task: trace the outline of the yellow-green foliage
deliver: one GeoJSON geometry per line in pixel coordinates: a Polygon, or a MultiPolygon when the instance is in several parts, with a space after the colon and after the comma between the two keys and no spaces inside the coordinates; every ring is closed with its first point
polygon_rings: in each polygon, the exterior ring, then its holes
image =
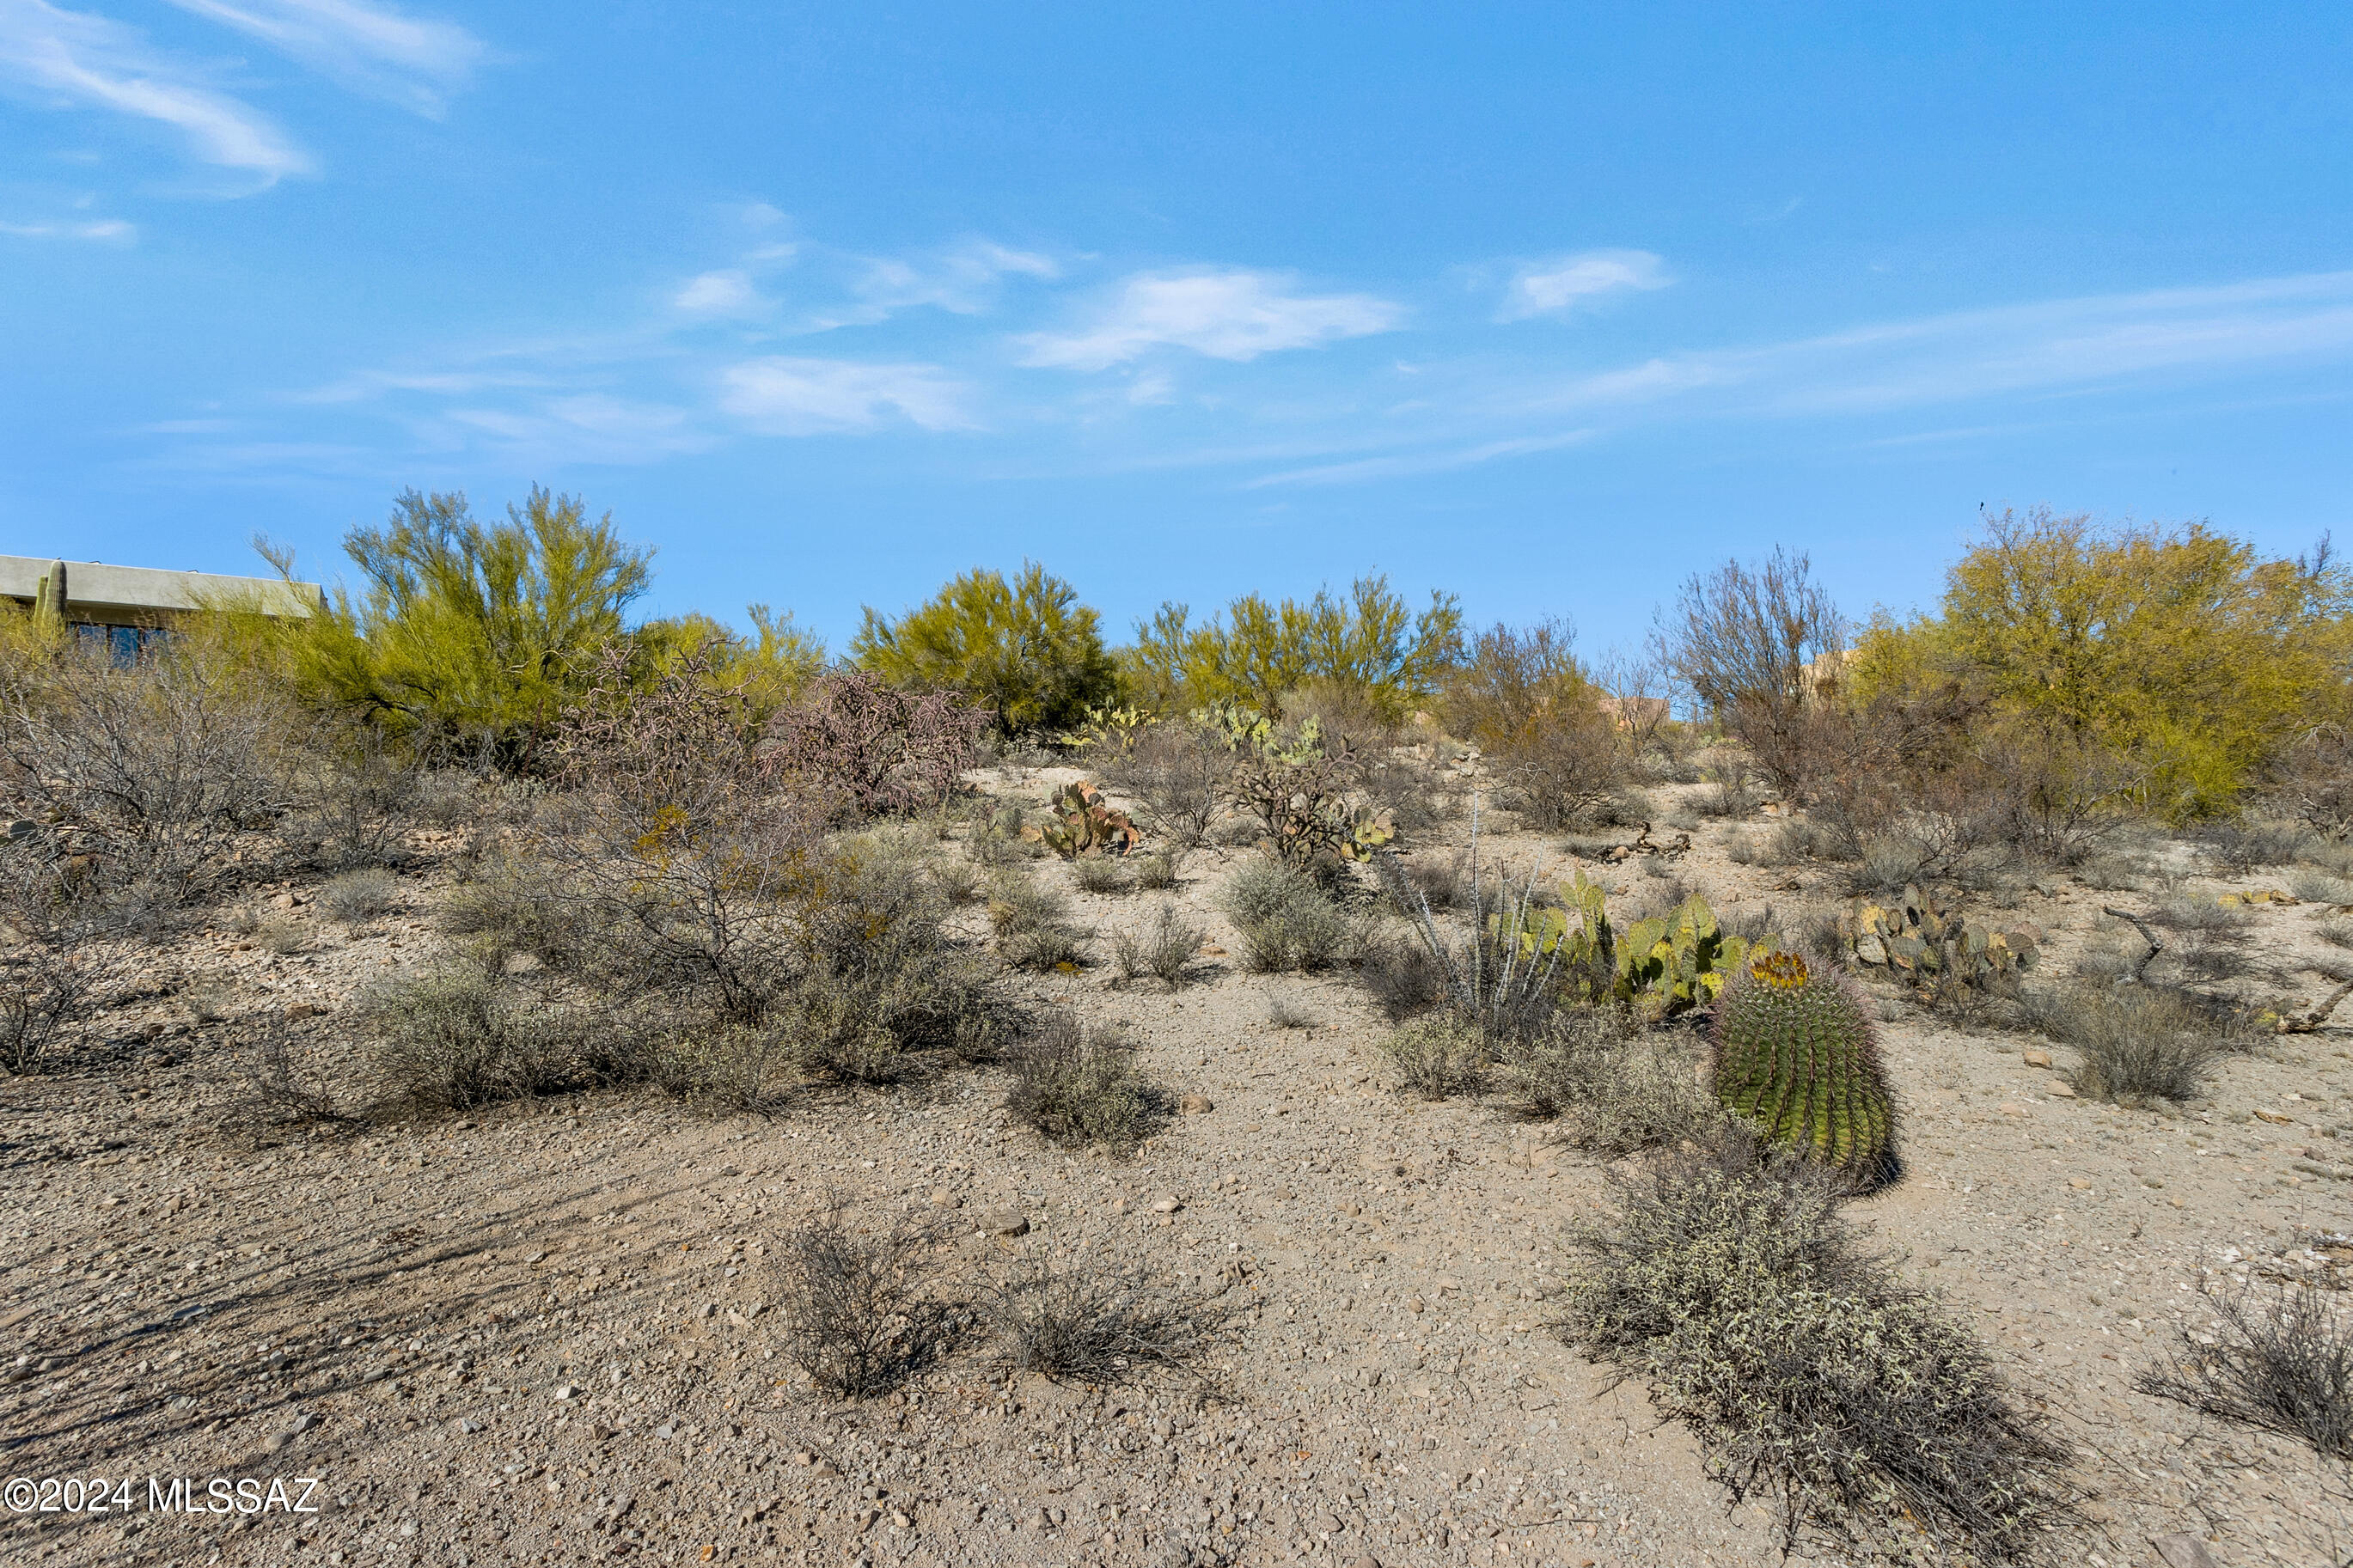
{"type": "Polygon", "coordinates": [[[1011,583],[994,570],[975,570],[952,580],[932,600],[892,621],[870,607],[849,651],[854,661],[895,686],[955,690],[995,713],[1000,731],[1067,731],[1083,722],[1089,707],[1111,700],[1117,689],[1117,670],[1100,637],[1098,611],[1079,604],[1074,588],[1029,562],[1011,583]]]}
{"type": "Polygon", "coordinates": [[[2347,657],[2353,634],[2347,574],[2327,561],[2263,560],[2251,545],[2200,525],[2103,527],[2040,511],[1989,520],[1985,537],[1948,571],[1941,615],[1900,625],[1882,616],[1864,633],[1850,671],[1854,697],[1902,696],[1951,680],[1990,700],[1994,723],[2045,735],[2076,751],[2129,759],[2140,774],[2133,789],[2138,805],[2175,820],[2228,811],[2274,751],[2309,725],[2342,715],[2347,657]]]}
{"type": "Polygon", "coordinates": [[[1454,596],[1433,591],[1428,606],[1417,614],[1377,574],[1356,580],[1344,603],[1323,589],[1306,602],[1289,599],[1274,604],[1253,593],[1233,600],[1222,616],[1195,626],[1184,604],[1166,603],[1149,622],[1138,623],[1136,645],[1124,652],[1129,679],[1139,699],[1164,711],[1225,700],[1242,701],[1279,716],[1286,697],[1311,682],[1327,682],[1363,692],[1393,719],[1434,692],[1461,653],[1461,614],[1454,596]]]}
{"type": "Polygon", "coordinates": [[[577,500],[534,488],[523,508],[510,507],[507,522],[486,526],[472,519],[464,496],[403,492],[386,526],[352,530],[343,545],[366,584],[358,601],[340,589],[327,613],[301,629],[294,652],[304,685],[314,694],[424,745],[491,756],[504,766],[523,765],[585,685],[594,651],[623,634],[623,611],[649,586],[650,552],[624,543],[608,516],[591,522],[577,500]]]}
{"type": "Polygon", "coordinates": [[[1602,706],[1606,698],[1572,651],[1573,633],[1565,624],[1549,620],[1520,630],[1500,624],[1474,635],[1466,656],[1447,679],[1440,710],[1448,733],[1499,752],[1525,746],[1551,731],[1588,731],[1595,737],[1592,743],[1605,749],[1614,742],[1614,726],[1602,706]]]}
{"type": "Polygon", "coordinates": [[[766,604],[754,604],[746,611],[754,631],[747,637],[700,611],[644,623],[630,634],[649,670],[671,669],[682,658],[701,650],[710,661],[709,679],[713,685],[738,694],[755,723],[792,702],[826,667],[827,650],[820,637],[796,625],[789,612],[778,617],[766,604]]]}

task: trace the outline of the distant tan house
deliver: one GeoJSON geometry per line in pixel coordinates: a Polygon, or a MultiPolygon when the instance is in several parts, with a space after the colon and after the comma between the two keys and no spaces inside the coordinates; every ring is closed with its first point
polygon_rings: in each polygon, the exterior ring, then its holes
{"type": "Polygon", "coordinates": [[[5,555],[0,555],[0,596],[38,612],[57,614],[88,637],[105,640],[119,658],[128,658],[166,635],[177,619],[211,608],[248,608],[277,616],[306,617],[322,612],[326,602],[320,584],[280,580],[5,555]]]}

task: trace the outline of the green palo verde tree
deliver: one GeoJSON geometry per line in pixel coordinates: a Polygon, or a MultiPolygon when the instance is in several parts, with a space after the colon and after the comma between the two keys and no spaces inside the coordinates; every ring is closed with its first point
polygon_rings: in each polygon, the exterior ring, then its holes
{"type": "Polygon", "coordinates": [[[955,578],[929,601],[892,620],[869,607],[849,650],[850,660],[895,687],[954,690],[993,713],[999,734],[1071,730],[1083,722],[1089,708],[1113,700],[1119,685],[1116,668],[1101,639],[1098,611],[1079,603],[1073,587],[1035,563],[1027,563],[1011,581],[995,570],[976,569],[955,578]]]}
{"type": "Polygon", "coordinates": [[[385,526],[353,530],[343,542],[364,584],[357,599],[340,588],[326,614],[304,626],[292,653],[297,678],[310,692],[427,750],[464,756],[507,769],[530,768],[568,704],[586,689],[594,651],[624,634],[624,612],[649,585],[651,551],[625,543],[608,515],[591,521],[579,500],[534,486],[522,507],[509,506],[507,521],[485,525],[472,518],[465,496],[404,491],[385,526]]]}
{"type": "Polygon", "coordinates": [[[1271,602],[1253,593],[1232,600],[1223,614],[1196,626],[1184,604],[1165,603],[1151,620],[1137,623],[1135,644],[1122,652],[1128,680],[1140,700],[1164,712],[1224,701],[1240,702],[1279,718],[1287,697],[1318,683],[1364,695],[1393,720],[1435,693],[1461,655],[1461,613],[1455,596],[1433,590],[1428,605],[1416,613],[1390,588],[1385,575],[1357,579],[1345,601],[1320,588],[1313,599],[1271,602]]]}

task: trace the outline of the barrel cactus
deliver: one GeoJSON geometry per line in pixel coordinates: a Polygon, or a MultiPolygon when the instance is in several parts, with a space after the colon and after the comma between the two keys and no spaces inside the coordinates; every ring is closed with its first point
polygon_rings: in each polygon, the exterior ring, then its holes
{"type": "Polygon", "coordinates": [[[1730,1110],[1757,1122],[1770,1139],[1832,1166],[1858,1189],[1868,1190],[1891,1183],[1897,1173],[1894,1105],[1883,1077],[1872,1023],[1862,997],[1835,971],[1816,972],[1797,953],[1777,952],[1757,957],[1736,974],[1716,1005],[1714,1027],[1714,1077],[1717,1094],[1730,1110]]]}

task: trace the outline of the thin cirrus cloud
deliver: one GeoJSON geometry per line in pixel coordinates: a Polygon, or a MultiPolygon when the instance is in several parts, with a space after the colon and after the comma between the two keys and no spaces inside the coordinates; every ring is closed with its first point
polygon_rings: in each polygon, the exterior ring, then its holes
{"type": "Polygon", "coordinates": [[[128,242],[136,238],[136,226],[123,220],[107,219],[81,221],[19,223],[0,221],[0,234],[20,238],[58,238],[87,241],[109,241],[128,242]]]}
{"type": "Polygon", "coordinates": [[[168,126],[181,134],[195,157],[212,165],[250,174],[264,186],[311,169],[311,161],[269,118],[240,100],[208,86],[191,68],[154,49],[139,31],[99,16],[60,9],[42,0],[0,0],[0,75],[52,107],[105,110],[168,126]]]}
{"type": "Polygon", "coordinates": [[[1212,358],[1243,363],[1274,352],[1321,346],[1336,341],[1391,331],[1404,319],[1401,306],[1365,293],[1317,295],[1296,292],[1287,276],[1246,268],[1145,274],[1130,278],[1089,323],[1074,332],[1032,334],[1020,339],[1027,365],[1089,371],[1107,370],[1164,347],[1181,348],[1212,358]]]}
{"type": "Polygon", "coordinates": [[[871,363],[816,358],[769,356],[731,365],[721,374],[721,409],[752,428],[768,434],[799,436],[871,431],[902,419],[924,430],[937,432],[976,428],[977,424],[966,409],[971,388],[938,365],[919,363],[871,363]]]}
{"type": "Polygon", "coordinates": [[[448,92],[460,87],[488,55],[482,41],[452,22],[410,16],[392,7],[353,0],[170,0],[176,6],[259,39],[301,63],[358,89],[383,97],[426,116],[439,116],[448,92]]]}
{"type": "Polygon", "coordinates": [[[1511,321],[1566,313],[1604,296],[1628,291],[1646,291],[1664,288],[1670,281],[1662,259],[1651,252],[1629,249],[1603,249],[1582,252],[1520,268],[1508,287],[1498,319],[1511,321]]]}
{"type": "Polygon", "coordinates": [[[673,305],[681,311],[701,315],[733,315],[758,309],[765,305],[745,270],[731,268],[707,271],[693,278],[673,298],[673,305]]]}

